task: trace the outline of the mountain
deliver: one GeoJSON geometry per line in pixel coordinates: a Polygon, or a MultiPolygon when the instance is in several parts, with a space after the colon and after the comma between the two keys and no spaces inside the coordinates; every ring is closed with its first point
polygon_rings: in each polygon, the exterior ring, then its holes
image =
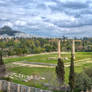
{"type": "Polygon", "coordinates": [[[10,36],[13,36],[17,33],[21,33],[23,32],[13,30],[13,29],[7,26],[3,26],[5,27],[0,28],[0,35],[2,35],[6,34],[10,36]]]}
{"type": "Polygon", "coordinates": [[[23,32],[22,32],[15,30],[14,30],[8,26],[3,26],[5,27],[0,28],[0,37],[3,38],[15,37],[22,38],[20,37],[24,38],[28,38],[32,37],[32,36],[23,32]]]}

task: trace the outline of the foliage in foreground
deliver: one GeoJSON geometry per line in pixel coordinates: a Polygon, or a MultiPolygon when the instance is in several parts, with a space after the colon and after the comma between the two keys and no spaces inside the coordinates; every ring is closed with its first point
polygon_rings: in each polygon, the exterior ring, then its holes
{"type": "Polygon", "coordinates": [[[75,86],[76,89],[85,91],[85,90],[89,89],[89,91],[92,85],[92,76],[91,73],[92,75],[92,71],[88,71],[88,70],[92,70],[92,68],[87,68],[89,69],[86,69],[82,72],[78,74],[76,74],[75,83],[76,83],[75,86]],[[91,76],[90,76],[90,75],[91,75],[91,76]]]}

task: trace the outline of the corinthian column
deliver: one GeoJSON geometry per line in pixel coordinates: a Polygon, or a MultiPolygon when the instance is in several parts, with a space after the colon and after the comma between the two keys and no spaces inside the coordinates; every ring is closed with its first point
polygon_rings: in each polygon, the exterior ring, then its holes
{"type": "Polygon", "coordinates": [[[60,44],[60,40],[58,40],[58,58],[61,58],[61,51],[60,44]]]}
{"type": "Polygon", "coordinates": [[[72,53],[74,60],[75,58],[75,40],[72,40],[72,53]]]}

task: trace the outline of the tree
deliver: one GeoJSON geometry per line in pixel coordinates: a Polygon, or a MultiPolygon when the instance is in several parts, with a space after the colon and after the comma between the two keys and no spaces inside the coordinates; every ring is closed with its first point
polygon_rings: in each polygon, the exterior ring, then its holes
{"type": "Polygon", "coordinates": [[[75,86],[75,79],[74,66],[74,59],[72,54],[71,61],[70,69],[69,82],[71,92],[73,92],[73,90],[75,86]]]}
{"type": "Polygon", "coordinates": [[[64,84],[64,73],[65,75],[64,66],[63,59],[59,58],[58,61],[58,63],[56,67],[56,72],[58,81],[60,86],[64,84]]]}
{"type": "Polygon", "coordinates": [[[23,53],[22,52],[22,48],[15,48],[16,54],[17,55],[22,55],[23,53]]]}
{"type": "Polygon", "coordinates": [[[0,50],[0,78],[4,77],[5,76],[6,68],[5,70],[5,65],[2,58],[2,52],[0,50]]]}
{"type": "Polygon", "coordinates": [[[85,69],[84,68],[84,72],[92,79],[92,67],[90,67],[85,69]]]}
{"type": "Polygon", "coordinates": [[[74,42],[73,40],[72,47],[71,60],[70,69],[69,80],[69,84],[71,92],[73,92],[75,85],[75,79],[74,66],[74,62],[75,54],[74,56],[75,51],[74,53],[74,45],[75,47],[74,42]]]}
{"type": "Polygon", "coordinates": [[[60,86],[64,84],[64,73],[65,75],[64,67],[64,63],[62,58],[61,60],[61,49],[60,40],[58,40],[58,62],[56,68],[56,72],[58,81],[60,86]]]}
{"type": "Polygon", "coordinates": [[[90,77],[84,72],[80,72],[82,73],[76,74],[75,79],[76,85],[75,83],[75,88],[80,91],[86,91],[86,90],[91,88],[91,82],[92,82],[90,77]]]}
{"type": "Polygon", "coordinates": [[[46,51],[47,52],[51,52],[52,50],[52,46],[49,44],[45,44],[44,47],[46,51]]]}

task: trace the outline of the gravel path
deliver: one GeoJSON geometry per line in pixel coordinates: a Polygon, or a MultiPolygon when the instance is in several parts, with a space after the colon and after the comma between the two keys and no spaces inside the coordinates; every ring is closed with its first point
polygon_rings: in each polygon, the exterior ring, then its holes
{"type": "MultiPolygon", "coordinates": [[[[13,62],[12,64],[20,66],[34,67],[41,67],[48,68],[52,68],[56,67],[56,64],[53,64],[41,63],[36,62],[38,63],[34,62],[31,62],[24,61],[20,62],[13,62]]],[[[80,66],[80,65],[88,63],[92,63],[92,59],[90,58],[86,59],[84,59],[76,61],[75,62],[75,66],[80,66]],[[79,63],[79,61],[80,61],[80,62],[79,63]],[[83,63],[83,61],[84,61],[84,62],[83,63]]],[[[65,63],[65,67],[69,67],[70,65],[70,63],[65,63]]]]}
{"type": "Polygon", "coordinates": [[[33,67],[39,67],[50,68],[54,68],[56,66],[52,66],[42,65],[31,64],[27,64],[18,62],[14,62],[13,64],[20,66],[33,67]]]}
{"type": "MultiPolygon", "coordinates": [[[[59,52],[44,52],[46,53],[34,54],[24,55],[24,57],[29,57],[33,56],[44,55],[53,54],[57,54],[59,52]]],[[[17,55],[13,56],[4,57],[4,59],[11,58],[21,57],[19,56],[15,56],[17,55]]],[[[70,52],[61,52],[61,54],[70,54],[70,52]]]]}

